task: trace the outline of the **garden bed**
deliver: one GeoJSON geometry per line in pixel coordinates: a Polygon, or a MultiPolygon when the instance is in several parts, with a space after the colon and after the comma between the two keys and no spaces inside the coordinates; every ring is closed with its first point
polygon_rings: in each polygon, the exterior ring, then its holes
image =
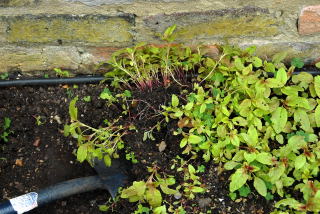
{"type": "Polygon", "coordinates": [[[303,67],[301,60],[294,59],[291,67],[283,65],[284,54],[278,53],[270,63],[253,55],[255,48],[251,47],[243,50],[227,46],[221,47],[221,55],[215,60],[201,53],[200,49],[194,50],[180,45],[160,47],[139,45],[116,53],[110,63],[114,67],[105,75],[113,78],[109,84],[47,87],[34,87],[8,88],[0,90],[0,118],[2,125],[0,166],[1,180],[0,188],[4,199],[9,198],[73,178],[96,174],[89,164],[96,158],[103,159],[106,165],[119,158],[127,168],[128,180],[114,201],[104,190],[83,194],[58,201],[29,213],[101,213],[154,213],[158,214],[173,213],[179,214],[190,213],[246,213],[257,213],[290,214],[297,210],[301,213],[320,211],[320,190],[319,175],[320,143],[319,139],[320,116],[320,78],[307,73],[294,74],[295,67],[303,67]]]}
{"type": "MultiPolygon", "coordinates": [[[[10,129],[13,133],[9,136],[9,142],[1,143],[3,150],[1,154],[1,181],[0,186],[2,199],[8,199],[28,192],[33,191],[70,179],[96,174],[92,168],[86,163],[80,163],[76,160],[76,156],[72,154],[76,146],[72,140],[63,136],[63,127],[69,120],[68,107],[70,100],[70,95],[82,97],[91,96],[91,102],[79,101],[79,114],[83,114],[83,121],[93,126],[98,126],[105,119],[117,113],[117,109],[105,108],[106,103],[98,97],[106,85],[80,85],[75,89],[71,87],[67,89],[60,86],[56,87],[25,87],[0,89],[0,96],[1,101],[0,108],[0,118],[8,117],[12,120],[10,129]],[[36,117],[39,117],[42,124],[38,126],[36,117]]],[[[272,202],[267,202],[257,195],[252,195],[249,199],[245,199],[234,202],[228,196],[228,174],[217,175],[219,166],[215,164],[204,164],[207,172],[200,174],[201,179],[206,186],[210,188],[210,194],[205,194],[185,203],[191,213],[193,209],[203,212],[212,208],[213,213],[240,213],[269,213],[272,202]]],[[[175,172],[166,166],[179,153],[179,138],[173,136],[169,133],[175,128],[175,124],[171,124],[168,129],[154,135],[157,141],[143,142],[143,133],[130,135],[125,140],[135,153],[137,159],[142,160],[144,164],[140,163],[134,164],[130,170],[131,179],[136,180],[146,179],[149,175],[144,166],[151,166],[155,161],[161,169],[165,169],[170,175],[175,172]],[[168,142],[166,149],[161,154],[156,144],[159,140],[168,142]]],[[[30,212],[31,213],[48,213],[52,214],[65,213],[100,213],[98,206],[104,204],[110,196],[107,191],[102,190],[79,195],[58,201],[30,212]]],[[[149,103],[155,108],[167,103],[171,96],[170,94],[177,91],[179,87],[174,87],[167,89],[159,88],[151,93],[136,92],[134,98],[142,99],[149,103]]],[[[122,199],[112,211],[106,213],[133,213],[136,208],[134,204],[122,199]]],[[[140,120],[136,120],[138,126],[145,127],[150,127],[158,121],[145,118],[140,120]]],[[[202,165],[201,161],[194,161],[194,165],[202,165]]]]}

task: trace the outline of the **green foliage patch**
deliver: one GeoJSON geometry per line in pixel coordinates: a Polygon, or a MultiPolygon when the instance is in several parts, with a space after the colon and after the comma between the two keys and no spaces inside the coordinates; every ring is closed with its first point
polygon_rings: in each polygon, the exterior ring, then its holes
{"type": "MultiPolygon", "coordinates": [[[[294,68],[300,68],[304,65],[300,58],[294,58],[289,68],[282,62],[286,53],[278,53],[269,62],[254,55],[255,47],[250,47],[244,50],[226,45],[221,47],[221,56],[216,59],[205,56],[200,47],[196,50],[180,45],[167,45],[162,47],[140,44],[134,47],[121,50],[115,53],[109,63],[114,69],[105,75],[113,80],[112,86],[116,87],[125,85],[132,89],[150,90],[161,85],[167,87],[171,84],[186,85],[186,76],[191,74],[196,81],[192,83],[192,90],[181,90],[181,94],[173,94],[168,104],[162,106],[162,114],[166,123],[174,120],[177,124],[177,128],[172,134],[182,137],[179,145],[183,158],[176,156],[170,169],[183,174],[183,181],[177,181],[174,176],[165,174],[155,165],[147,169],[151,176],[145,180],[134,181],[131,186],[120,191],[120,197],[139,204],[135,213],[186,213],[183,206],[174,206],[163,200],[165,195],[173,195],[178,205],[181,198],[194,199],[197,194],[205,193],[206,189],[198,175],[207,169],[202,165],[197,168],[188,162],[192,159],[201,159],[205,162],[213,162],[223,165],[223,170],[231,171],[229,190],[229,195],[234,201],[238,196],[245,197],[254,192],[269,200],[273,200],[274,196],[281,199],[275,205],[274,214],[320,212],[320,185],[319,181],[320,153],[319,131],[320,127],[320,76],[313,76],[305,71],[293,76],[294,68]],[[296,196],[302,194],[302,199],[296,196]]],[[[113,158],[119,158],[118,149],[126,148],[126,159],[134,162],[138,161],[122,139],[133,127],[125,127],[119,124],[117,119],[107,122],[98,128],[93,128],[79,121],[76,97],[71,101],[69,109],[71,124],[65,126],[65,134],[70,135],[78,140],[77,158],[81,162],[85,160],[91,162],[94,157],[104,158],[106,165],[110,165],[113,158]]],[[[108,105],[122,104],[123,115],[127,115],[130,105],[123,105],[133,95],[128,90],[116,95],[108,89],[104,89],[99,98],[106,100],[108,105]]],[[[162,39],[172,42],[175,27],[171,27],[165,33],[162,39]]],[[[162,129],[158,124],[144,134],[142,141],[149,139],[155,140],[152,134],[155,128],[162,129]]]]}

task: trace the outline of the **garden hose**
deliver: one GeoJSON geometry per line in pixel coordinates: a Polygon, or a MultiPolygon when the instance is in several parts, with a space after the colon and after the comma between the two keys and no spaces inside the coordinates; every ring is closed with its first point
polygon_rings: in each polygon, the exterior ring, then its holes
{"type": "Polygon", "coordinates": [[[35,208],[46,204],[55,200],[65,198],[69,196],[81,193],[87,192],[98,189],[104,189],[105,186],[99,176],[90,176],[86,177],[80,178],[70,180],[63,182],[57,184],[41,190],[37,192],[31,192],[21,196],[11,199],[10,200],[0,204],[0,214],[21,214],[29,211],[35,208]]]}
{"type": "MultiPolygon", "coordinates": [[[[61,78],[46,78],[30,79],[26,79],[18,80],[20,79],[14,80],[4,80],[0,81],[0,88],[3,87],[7,87],[28,86],[34,86],[49,85],[70,84],[96,84],[100,82],[106,78],[102,76],[80,76],[82,77],[61,78]]],[[[296,71],[292,73],[294,74],[298,74],[302,72],[306,72],[314,76],[319,75],[320,71],[296,71]]],[[[273,73],[269,73],[269,77],[273,77],[273,73]]]]}

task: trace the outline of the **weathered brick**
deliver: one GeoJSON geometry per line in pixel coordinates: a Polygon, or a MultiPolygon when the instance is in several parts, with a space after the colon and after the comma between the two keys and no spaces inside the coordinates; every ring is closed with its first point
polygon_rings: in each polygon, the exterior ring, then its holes
{"type": "Polygon", "coordinates": [[[17,7],[30,5],[36,2],[38,0],[0,0],[0,7],[17,7]]]}
{"type": "Polygon", "coordinates": [[[119,49],[114,47],[86,47],[64,46],[54,46],[32,47],[10,46],[0,47],[0,72],[20,71],[24,73],[36,74],[34,72],[45,71],[51,71],[55,68],[62,68],[68,70],[75,71],[79,73],[90,73],[98,69],[97,64],[102,62],[106,62],[111,56],[113,52],[119,49]]]}
{"type": "Polygon", "coordinates": [[[300,35],[308,35],[320,32],[320,5],[317,5],[313,6],[309,6],[302,9],[299,19],[298,24],[298,30],[300,35]]]}
{"type": "Polygon", "coordinates": [[[132,35],[130,31],[134,24],[134,19],[130,15],[117,16],[113,17],[102,15],[89,15],[83,16],[61,15],[42,16],[23,15],[25,16],[11,17],[2,17],[2,22],[6,22],[8,26],[6,37],[6,41],[10,43],[38,43],[63,44],[75,43],[88,44],[101,44],[106,45],[111,44],[115,46],[127,45],[132,42],[132,35]]]}
{"type": "Polygon", "coordinates": [[[112,4],[121,4],[130,3],[134,1],[132,0],[64,0],[67,2],[78,2],[91,6],[96,6],[112,4]]]}
{"type": "Polygon", "coordinates": [[[155,34],[164,32],[163,31],[168,27],[174,24],[177,25],[176,33],[178,41],[189,41],[193,39],[204,39],[221,37],[223,38],[244,36],[261,37],[268,37],[277,35],[279,32],[279,26],[281,25],[281,21],[277,19],[265,9],[254,7],[244,7],[246,8],[216,10],[201,12],[196,12],[176,13],[168,15],[157,15],[145,18],[144,22],[147,27],[155,32],[155,34]]]}

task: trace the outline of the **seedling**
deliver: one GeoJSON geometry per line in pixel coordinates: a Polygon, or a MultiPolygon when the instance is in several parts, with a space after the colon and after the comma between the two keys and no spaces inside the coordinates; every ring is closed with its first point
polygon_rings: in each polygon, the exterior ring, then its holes
{"type": "Polygon", "coordinates": [[[2,73],[0,74],[0,78],[1,80],[5,80],[8,79],[9,75],[9,73],[7,72],[2,73]]]}
{"type": "Polygon", "coordinates": [[[58,68],[55,68],[54,70],[56,74],[56,76],[61,77],[70,77],[70,75],[69,71],[65,70],[62,70],[58,68]]]}
{"type": "Polygon", "coordinates": [[[8,142],[9,140],[8,138],[11,133],[12,135],[12,131],[10,129],[11,123],[11,119],[7,117],[5,117],[3,121],[2,129],[0,131],[1,131],[0,134],[0,140],[1,138],[4,142],[8,142]]]}

